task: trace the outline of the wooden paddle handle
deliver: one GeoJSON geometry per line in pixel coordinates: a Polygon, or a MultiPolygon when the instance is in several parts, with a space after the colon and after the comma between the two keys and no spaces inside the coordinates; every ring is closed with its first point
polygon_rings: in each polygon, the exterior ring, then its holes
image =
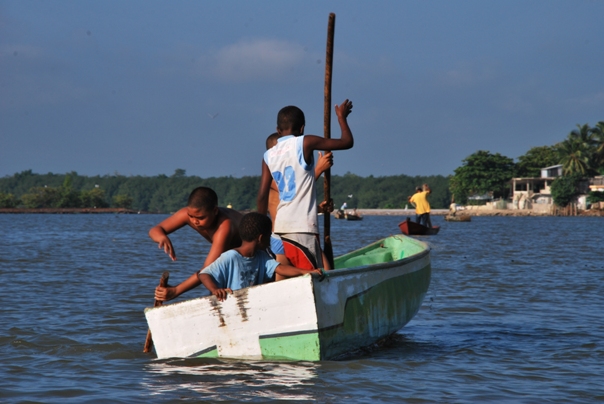
{"type": "MultiPolygon", "coordinates": [[[[334,38],[335,24],[335,13],[330,13],[328,22],[327,43],[326,48],[325,71],[324,102],[324,138],[331,139],[331,93],[332,81],[333,59],[334,38]]],[[[329,262],[331,268],[334,268],[333,257],[333,251],[330,233],[330,223],[331,215],[328,211],[324,213],[324,246],[323,251],[329,262]]],[[[331,174],[331,170],[327,169],[324,173],[324,200],[329,204],[331,197],[330,192],[331,174]]]]}
{"type": "MultiPolygon", "coordinates": [[[[153,345],[153,342],[150,329],[148,330],[144,347],[143,352],[146,353],[150,352],[153,345]]],[[[162,287],[166,287],[168,283],[169,275],[170,275],[169,271],[164,271],[160,279],[159,286],[162,287]]],[[[155,299],[154,303],[154,307],[158,307],[162,305],[163,302],[155,299]]]]}

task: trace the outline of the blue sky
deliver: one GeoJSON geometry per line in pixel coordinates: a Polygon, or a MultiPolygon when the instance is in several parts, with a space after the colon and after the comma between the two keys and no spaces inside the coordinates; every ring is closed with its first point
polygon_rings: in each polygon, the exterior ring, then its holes
{"type": "MultiPolygon", "coordinates": [[[[336,14],[333,90],[333,104],[349,97],[355,105],[349,120],[356,141],[353,150],[336,152],[333,174],[350,172],[363,176],[452,174],[465,157],[480,149],[516,158],[535,146],[552,145],[564,139],[577,125],[604,120],[604,1],[554,1],[272,1],[48,1],[0,0],[0,177],[29,169],[37,173],[77,171],[81,175],[171,175],[178,167],[200,177],[259,175],[265,138],[275,130],[277,110],[286,105],[297,105],[306,113],[306,133],[323,135],[323,97],[326,32],[329,12],[336,14]]],[[[340,136],[337,122],[333,113],[332,136],[340,136]]]]}

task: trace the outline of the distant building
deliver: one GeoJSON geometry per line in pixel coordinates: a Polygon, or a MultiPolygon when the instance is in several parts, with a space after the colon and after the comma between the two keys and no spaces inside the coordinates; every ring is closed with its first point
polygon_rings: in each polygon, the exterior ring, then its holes
{"type": "Polygon", "coordinates": [[[540,177],[513,178],[511,181],[511,189],[512,209],[520,209],[531,208],[535,205],[541,205],[545,210],[553,204],[550,187],[552,182],[558,177],[562,176],[562,164],[542,168],[540,177]]]}
{"type": "MultiPolygon", "coordinates": [[[[540,169],[541,177],[537,178],[533,177],[523,178],[514,178],[510,181],[511,187],[512,209],[531,209],[539,211],[544,211],[550,208],[554,203],[551,194],[551,183],[557,178],[562,176],[564,167],[560,164],[540,169]]],[[[579,185],[579,192],[582,194],[589,192],[589,188],[594,189],[594,183],[602,183],[602,189],[604,189],[604,180],[597,180],[598,177],[585,181],[581,181],[579,185]]],[[[580,208],[585,208],[585,197],[578,198],[580,208]]]]}
{"type": "Polygon", "coordinates": [[[563,172],[563,166],[560,164],[549,167],[543,168],[541,170],[541,178],[553,178],[562,176],[563,172]]]}
{"type": "Polygon", "coordinates": [[[589,180],[589,187],[590,191],[597,191],[604,192],[604,176],[597,176],[589,180]]]}

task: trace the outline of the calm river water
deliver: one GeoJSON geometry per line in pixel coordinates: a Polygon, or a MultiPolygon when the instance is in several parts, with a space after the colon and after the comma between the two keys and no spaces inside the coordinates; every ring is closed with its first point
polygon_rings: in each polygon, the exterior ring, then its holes
{"type": "MultiPolygon", "coordinates": [[[[190,229],[182,229],[173,236],[178,261],[172,262],[147,236],[148,229],[166,216],[156,215],[20,215],[0,214],[0,226],[3,230],[0,275],[3,287],[0,322],[0,402],[90,403],[95,402],[263,402],[293,400],[299,402],[459,402],[588,403],[604,400],[604,219],[598,218],[514,217],[474,217],[470,223],[448,223],[434,216],[433,223],[441,226],[440,234],[422,238],[432,246],[432,280],[427,298],[417,316],[385,345],[359,352],[344,360],[315,363],[219,360],[211,359],[155,361],[154,355],[142,353],[146,330],[143,308],[153,303],[153,291],[163,270],[170,270],[172,282],[180,282],[200,267],[209,245],[190,229]]],[[[368,216],[361,222],[332,220],[334,251],[338,255],[399,231],[397,225],[404,217],[368,216]]]]}

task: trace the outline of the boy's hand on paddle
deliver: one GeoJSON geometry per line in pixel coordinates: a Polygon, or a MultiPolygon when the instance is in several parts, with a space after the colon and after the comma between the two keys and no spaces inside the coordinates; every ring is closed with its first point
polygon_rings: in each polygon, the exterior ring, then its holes
{"type": "Polygon", "coordinates": [[[155,290],[155,300],[162,301],[166,301],[174,299],[176,294],[176,288],[168,285],[165,287],[158,286],[155,290]]]}
{"type": "Polygon", "coordinates": [[[174,261],[176,261],[176,257],[174,249],[170,239],[166,235],[166,237],[160,240],[158,244],[158,249],[163,249],[165,253],[169,255],[170,258],[174,261]]]}
{"type": "Polygon", "coordinates": [[[328,201],[322,201],[319,205],[319,210],[324,213],[327,214],[333,212],[334,208],[333,198],[328,201]]]}
{"type": "Polygon", "coordinates": [[[335,107],[336,115],[340,118],[346,119],[349,114],[351,113],[352,107],[353,107],[352,102],[347,99],[340,105],[336,105],[335,107]]]}
{"type": "Polygon", "coordinates": [[[324,172],[328,169],[333,166],[333,154],[332,152],[328,152],[324,154],[320,152],[318,152],[317,168],[320,173],[324,172]]]}
{"type": "Polygon", "coordinates": [[[228,294],[232,294],[234,292],[229,288],[226,288],[222,289],[216,289],[211,293],[220,301],[224,301],[227,297],[228,294]]]}

